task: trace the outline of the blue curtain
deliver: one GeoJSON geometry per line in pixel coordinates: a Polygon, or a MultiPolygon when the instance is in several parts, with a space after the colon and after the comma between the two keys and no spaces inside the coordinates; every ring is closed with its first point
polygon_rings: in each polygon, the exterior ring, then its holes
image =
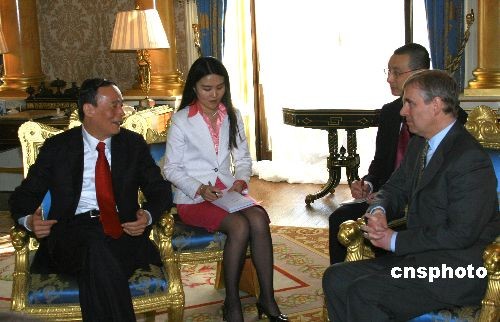
{"type": "MultiPolygon", "coordinates": [[[[427,17],[432,64],[435,69],[445,69],[451,60],[458,55],[460,48],[461,42],[464,36],[464,0],[425,0],[426,12],[427,17]]],[[[452,75],[462,89],[463,88],[465,69],[464,59],[462,58],[459,67],[452,75]]]]}
{"type": "Polygon", "coordinates": [[[196,0],[198,13],[198,22],[200,30],[200,39],[201,51],[203,56],[213,56],[219,59],[222,59],[222,55],[224,43],[224,22],[227,4],[227,0],[196,0]]]}

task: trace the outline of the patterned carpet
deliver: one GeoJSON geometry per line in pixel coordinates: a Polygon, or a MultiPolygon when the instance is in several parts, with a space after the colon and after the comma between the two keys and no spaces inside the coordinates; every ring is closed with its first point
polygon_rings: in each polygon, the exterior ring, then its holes
{"type": "MultiPolygon", "coordinates": [[[[272,230],[275,265],[274,275],[275,285],[275,295],[282,312],[289,315],[291,321],[323,321],[323,294],[321,286],[321,280],[323,272],[328,265],[328,231],[324,229],[293,227],[273,226],[272,230]]],[[[195,265],[186,265],[182,267],[182,277],[186,296],[185,321],[201,322],[222,321],[221,307],[224,297],[224,289],[217,290],[213,287],[215,279],[215,263],[195,265]]],[[[8,231],[12,223],[5,212],[0,212],[0,310],[9,310],[13,266],[14,264],[8,231]]],[[[241,291],[242,302],[245,315],[245,321],[258,321],[255,305],[256,298],[241,291]]],[[[156,316],[156,321],[166,321],[166,313],[161,313],[156,316]]],[[[139,316],[138,321],[144,320],[139,316]]]]}
{"type": "MultiPolygon", "coordinates": [[[[321,280],[323,273],[329,262],[328,255],[328,229],[322,229],[278,226],[272,226],[273,243],[275,263],[274,278],[275,296],[282,312],[289,315],[291,321],[323,321],[323,292],[321,286],[321,280]]],[[[215,265],[183,265],[182,274],[186,298],[185,321],[202,322],[213,322],[222,320],[221,308],[224,297],[224,290],[215,290],[213,284],[215,277],[215,265]]],[[[255,305],[256,298],[240,292],[246,321],[258,321],[255,305]]]]}

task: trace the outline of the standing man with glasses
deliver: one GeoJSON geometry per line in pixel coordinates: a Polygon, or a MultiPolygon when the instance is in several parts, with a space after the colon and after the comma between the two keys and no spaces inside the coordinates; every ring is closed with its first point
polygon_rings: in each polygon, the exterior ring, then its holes
{"type": "Polygon", "coordinates": [[[403,107],[400,114],[406,118],[409,129],[414,135],[410,141],[402,163],[380,190],[364,216],[367,223],[361,227],[364,236],[375,246],[390,251],[388,255],[366,260],[340,263],[330,266],[323,274],[323,287],[330,321],[405,321],[428,312],[458,306],[479,305],[487,287],[486,271],[483,267],[482,254],[485,249],[500,233],[500,216],[498,211],[497,182],[491,159],[481,146],[457,119],[459,87],[448,73],[438,70],[428,70],[416,73],[409,77],[404,84],[403,107]],[[406,229],[397,232],[387,227],[387,223],[400,213],[408,207],[406,229]],[[412,271],[418,274],[407,274],[412,271]]]}
{"type": "MultiPolygon", "coordinates": [[[[404,119],[400,114],[402,105],[403,84],[411,75],[420,70],[426,70],[430,68],[430,59],[428,51],[422,45],[411,43],[396,49],[390,58],[385,71],[392,95],[399,97],[392,102],[384,105],[381,110],[377,134],[375,155],[370,165],[367,175],[360,181],[353,181],[350,186],[352,198],[362,199],[366,198],[368,202],[353,203],[344,205],[335,210],[329,217],[329,241],[330,263],[332,264],[344,261],[346,254],[346,248],[338,241],[337,236],[340,224],[347,220],[354,220],[362,216],[368,208],[368,204],[375,194],[399,165],[405,152],[410,135],[404,119]]],[[[459,108],[459,121],[464,124],[468,118],[466,112],[459,108]]],[[[377,255],[384,252],[378,251],[377,255]]]]}
{"type": "Polygon", "coordinates": [[[136,321],[128,281],[137,268],[147,268],[151,264],[162,266],[158,250],[149,238],[152,226],[164,211],[172,206],[172,196],[170,184],[162,178],[159,168],[151,157],[148,147],[142,136],[120,127],[124,117],[122,93],[113,82],[98,78],[85,80],[81,85],[78,102],[78,113],[82,126],[68,130],[46,140],[34,164],[30,168],[26,178],[14,192],[9,201],[13,219],[34,233],[40,243],[31,268],[31,272],[46,274],[53,273],[68,274],[77,278],[83,321],[136,321]],[[51,194],[51,208],[43,221],[40,205],[48,190],[51,194]],[[140,209],[138,202],[139,187],[147,200],[140,209]]]}

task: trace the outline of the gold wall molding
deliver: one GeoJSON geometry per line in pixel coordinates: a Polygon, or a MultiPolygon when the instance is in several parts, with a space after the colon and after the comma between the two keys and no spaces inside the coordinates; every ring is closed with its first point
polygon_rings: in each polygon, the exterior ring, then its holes
{"type": "Polygon", "coordinates": [[[0,97],[5,97],[24,98],[28,96],[25,90],[29,85],[36,86],[46,78],[42,71],[40,57],[40,43],[37,22],[36,0],[2,0],[0,3],[0,13],[3,31],[9,52],[3,55],[4,67],[5,74],[0,79],[4,82],[0,87],[0,97]]]}

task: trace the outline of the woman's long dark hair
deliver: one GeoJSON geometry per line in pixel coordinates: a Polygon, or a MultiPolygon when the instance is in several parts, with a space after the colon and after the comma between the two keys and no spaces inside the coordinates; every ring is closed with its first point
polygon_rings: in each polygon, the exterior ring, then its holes
{"type": "Polygon", "coordinates": [[[179,110],[193,104],[197,99],[195,88],[197,82],[204,77],[211,74],[215,74],[224,77],[225,93],[221,100],[221,102],[225,105],[229,120],[230,127],[229,128],[229,149],[237,148],[236,135],[238,132],[238,126],[234,107],[231,98],[230,85],[228,73],[225,67],[220,61],[213,57],[199,57],[192,65],[188,73],[183,92],[179,110]]]}

